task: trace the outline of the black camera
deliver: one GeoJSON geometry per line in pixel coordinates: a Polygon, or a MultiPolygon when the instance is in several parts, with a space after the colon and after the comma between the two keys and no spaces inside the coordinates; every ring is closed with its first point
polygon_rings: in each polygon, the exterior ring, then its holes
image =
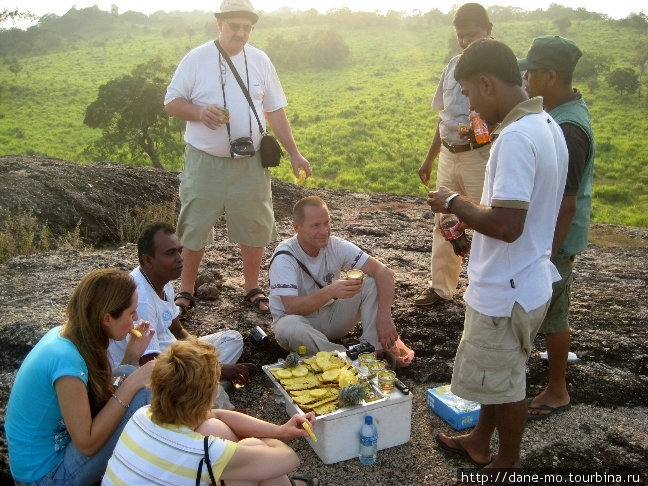
{"type": "Polygon", "coordinates": [[[361,341],[360,343],[349,347],[349,349],[345,354],[352,360],[356,360],[359,354],[366,353],[370,353],[375,351],[375,347],[366,341],[361,341]]]}
{"type": "Polygon", "coordinates": [[[230,151],[232,158],[252,157],[255,153],[254,146],[251,137],[241,137],[231,142],[230,147],[230,151]]]}

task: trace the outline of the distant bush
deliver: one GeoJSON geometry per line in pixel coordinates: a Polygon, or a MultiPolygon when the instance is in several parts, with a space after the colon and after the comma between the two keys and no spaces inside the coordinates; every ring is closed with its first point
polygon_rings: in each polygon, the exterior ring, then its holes
{"type": "Polygon", "coordinates": [[[618,68],[611,72],[606,79],[609,85],[617,91],[618,93],[623,95],[624,93],[633,94],[638,90],[640,85],[638,76],[632,68],[618,68]]]}
{"type": "Polygon", "coordinates": [[[135,243],[141,234],[144,228],[153,221],[165,222],[173,226],[177,219],[177,214],[176,209],[177,201],[175,199],[167,203],[156,204],[145,207],[136,207],[129,210],[120,211],[118,216],[111,226],[115,231],[115,240],[121,244],[128,243],[135,243]]]}
{"type": "Polygon", "coordinates": [[[343,66],[350,56],[350,48],[339,34],[332,30],[314,31],[310,36],[305,35],[292,39],[287,39],[282,35],[277,35],[268,39],[266,52],[276,66],[288,70],[296,70],[304,68],[327,69],[334,69],[343,66]]]}
{"type": "Polygon", "coordinates": [[[50,232],[47,226],[39,224],[36,218],[33,214],[22,209],[14,212],[4,209],[0,213],[0,263],[3,263],[13,256],[22,255],[26,255],[46,251],[50,249],[50,232]]]}
{"type": "Polygon", "coordinates": [[[588,54],[590,53],[585,53],[575,67],[573,76],[575,80],[585,80],[596,79],[599,74],[603,74],[604,75],[609,72],[612,60],[611,60],[610,56],[598,53],[588,54]]]}

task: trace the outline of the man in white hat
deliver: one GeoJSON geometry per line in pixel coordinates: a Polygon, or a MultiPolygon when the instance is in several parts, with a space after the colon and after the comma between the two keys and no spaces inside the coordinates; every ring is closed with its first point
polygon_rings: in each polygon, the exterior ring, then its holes
{"type": "Polygon", "coordinates": [[[248,91],[262,125],[268,121],[274,134],[289,154],[293,172],[297,176],[302,168],[309,177],[311,170],[308,160],[299,152],[284,110],[287,100],[274,67],[265,53],[247,43],[258,17],[249,0],[223,0],[220,11],[215,13],[219,30],[218,40],[206,43],[190,51],[181,61],[167,90],[164,110],[170,115],[187,122],[185,136],[186,145],[184,170],[180,175],[180,200],[182,205],[176,229],[183,246],[184,266],[181,277],[180,291],[175,302],[185,313],[194,306],[194,286],[206,244],[213,243],[213,227],[224,213],[226,217],[229,240],[238,244],[241,252],[245,287],[244,302],[260,313],[269,313],[268,299],[259,287],[260,266],[265,247],[276,237],[269,170],[262,168],[259,150],[262,135],[253,111],[226,58],[230,59],[248,91]],[[226,55],[219,51],[217,42],[226,55]]]}

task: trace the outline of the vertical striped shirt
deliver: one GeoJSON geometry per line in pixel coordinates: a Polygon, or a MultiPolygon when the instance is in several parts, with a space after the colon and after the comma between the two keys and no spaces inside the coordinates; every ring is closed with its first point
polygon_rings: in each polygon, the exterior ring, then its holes
{"type": "MultiPolygon", "coordinates": [[[[102,485],[127,486],[152,485],[195,486],[198,466],[204,455],[204,436],[184,426],[154,423],[151,419],[150,405],[139,409],[126,424],[108,464],[102,485]]],[[[209,437],[208,448],[214,476],[217,481],[236,450],[236,443],[221,438],[209,437]]],[[[211,484],[206,464],[202,466],[201,485],[211,484]]]]}

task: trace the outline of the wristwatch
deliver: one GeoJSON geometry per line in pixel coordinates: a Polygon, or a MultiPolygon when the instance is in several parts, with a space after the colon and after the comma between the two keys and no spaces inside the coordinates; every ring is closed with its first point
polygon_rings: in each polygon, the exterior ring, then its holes
{"type": "Polygon", "coordinates": [[[453,193],[445,199],[444,204],[444,208],[448,211],[450,211],[450,208],[452,203],[455,198],[459,196],[459,194],[455,193],[453,193]]]}

